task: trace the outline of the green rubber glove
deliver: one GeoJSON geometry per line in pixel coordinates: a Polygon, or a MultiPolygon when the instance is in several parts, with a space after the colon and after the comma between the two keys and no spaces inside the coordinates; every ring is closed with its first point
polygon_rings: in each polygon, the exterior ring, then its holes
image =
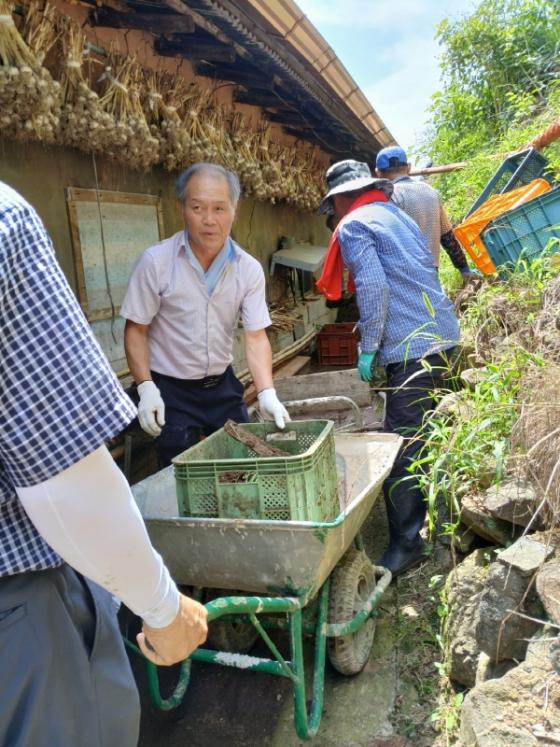
{"type": "Polygon", "coordinates": [[[358,361],[358,376],[362,381],[371,382],[373,379],[373,367],[377,353],[361,352],[358,361]]]}

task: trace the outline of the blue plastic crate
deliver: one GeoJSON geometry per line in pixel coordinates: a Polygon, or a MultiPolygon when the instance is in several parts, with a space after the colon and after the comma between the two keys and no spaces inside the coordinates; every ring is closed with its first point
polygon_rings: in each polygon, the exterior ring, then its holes
{"type": "MultiPolygon", "coordinates": [[[[535,149],[531,148],[506,158],[497,171],[491,178],[478,198],[471,207],[466,216],[470,215],[493,195],[503,193],[524,185],[537,178],[541,177],[548,162],[546,158],[535,149]]],[[[549,179],[545,174],[544,178],[549,179]]]]}
{"type": "MultiPolygon", "coordinates": [[[[515,263],[521,255],[530,260],[534,259],[542,253],[552,237],[560,238],[560,186],[491,221],[481,234],[482,241],[496,267],[506,264],[515,263]]],[[[560,245],[556,245],[554,251],[560,250],[560,245]]]]}

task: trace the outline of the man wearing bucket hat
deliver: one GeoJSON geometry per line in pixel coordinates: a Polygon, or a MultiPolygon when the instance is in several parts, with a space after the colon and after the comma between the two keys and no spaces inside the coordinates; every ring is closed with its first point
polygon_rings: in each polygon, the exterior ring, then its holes
{"type": "Polygon", "coordinates": [[[367,164],[347,159],[331,166],[326,174],[328,190],[322,204],[322,210],[333,210],[338,223],[331,241],[318,287],[328,299],[335,300],[342,294],[344,264],[351,275],[349,282],[355,289],[360,315],[359,330],[361,335],[358,373],[363,380],[372,381],[374,365],[385,366],[387,378],[386,430],[405,436],[405,444],[384,487],[391,541],[380,563],[397,575],[423,559],[425,547],[419,533],[425,518],[426,508],[421,488],[408,469],[420,449],[419,437],[426,414],[434,407],[433,392],[441,383],[448,357],[459,340],[459,324],[450,301],[443,293],[426,239],[415,222],[389,199],[393,185],[389,180],[374,178],[367,164]]]}
{"type": "Polygon", "coordinates": [[[393,184],[392,200],[416,222],[425,236],[433,256],[435,267],[439,268],[440,246],[445,249],[454,267],[458,269],[465,282],[480,275],[469,267],[464,251],[452,231],[452,226],[443,206],[439,193],[426,182],[415,180],[410,176],[411,167],[407,160],[406,152],[398,145],[383,148],[377,155],[375,167],[377,176],[391,180],[393,184]]]}

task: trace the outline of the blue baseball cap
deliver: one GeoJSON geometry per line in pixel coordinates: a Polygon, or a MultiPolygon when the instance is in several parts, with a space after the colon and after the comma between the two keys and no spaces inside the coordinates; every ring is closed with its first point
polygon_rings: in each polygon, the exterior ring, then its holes
{"type": "Polygon", "coordinates": [[[375,166],[379,171],[387,170],[401,166],[404,166],[408,164],[406,154],[403,148],[395,145],[384,148],[377,154],[375,166]]]}

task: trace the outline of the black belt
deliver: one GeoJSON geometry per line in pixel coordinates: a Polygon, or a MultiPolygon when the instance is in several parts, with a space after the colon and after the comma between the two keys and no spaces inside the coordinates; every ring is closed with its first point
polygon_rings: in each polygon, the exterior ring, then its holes
{"type": "Polygon", "coordinates": [[[156,372],[152,372],[156,379],[158,378],[168,380],[173,383],[207,389],[212,389],[216,387],[221,383],[230,367],[228,367],[222,374],[209,376],[199,379],[181,379],[156,372]]]}
{"type": "Polygon", "coordinates": [[[211,389],[216,387],[222,381],[224,374],[220,374],[222,375],[209,376],[197,381],[193,381],[192,383],[198,383],[202,388],[207,389],[211,389]]]}

